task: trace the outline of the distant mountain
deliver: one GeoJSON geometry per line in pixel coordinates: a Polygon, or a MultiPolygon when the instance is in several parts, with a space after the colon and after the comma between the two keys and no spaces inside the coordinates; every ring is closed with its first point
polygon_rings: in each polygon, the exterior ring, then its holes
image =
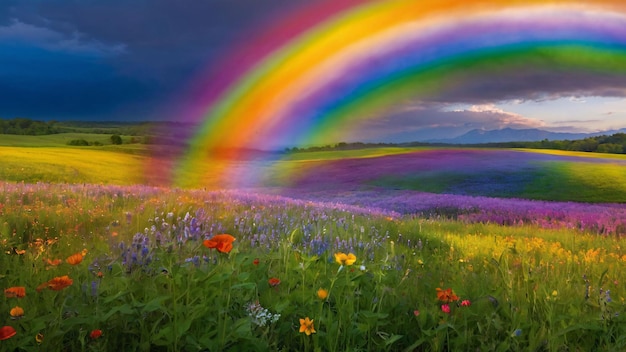
{"type": "Polygon", "coordinates": [[[617,133],[626,133],[626,128],[622,129],[591,133],[567,133],[553,132],[537,129],[519,129],[506,128],[497,130],[485,130],[475,129],[455,138],[445,139],[437,139],[422,141],[429,143],[460,144],[473,144],[490,143],[513,142],[525,142],[540,141],[545,139],[550,140],[574,140],[603,135],[611,135],[617,133]]]}

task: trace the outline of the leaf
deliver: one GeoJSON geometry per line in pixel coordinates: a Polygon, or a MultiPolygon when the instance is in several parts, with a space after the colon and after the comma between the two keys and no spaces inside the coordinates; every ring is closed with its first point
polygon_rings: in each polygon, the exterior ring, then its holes
{"type": "Polygon", "coordinates": [[[392,336],[386,339],[385,342],[385,346],[389,346],[401,339],[404,336],[402,335],[392,335],[392,336]]]}
{"type": "Polygon", "coordinates": [[[169,297],[165,296],[161,296],[152,300],[145,304],[142,310],[142,313],[151,312],[161,309],[162,309],[163,303],[169,297]]]}

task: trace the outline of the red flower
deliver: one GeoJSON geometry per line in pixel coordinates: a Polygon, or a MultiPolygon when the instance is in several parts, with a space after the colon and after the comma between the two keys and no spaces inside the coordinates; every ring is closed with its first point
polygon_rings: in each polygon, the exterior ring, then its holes
{"type": "Polygon", "coordinates": [[[25,297],[26,294],[25,287],[11,287],[4,290],[5,296],[8,298],[21,298],[25,297]]]}
{"type": "Polygon", "coordinates": [[[260,262],[258,258],[256,258],[253,260],[253,264],[255,265],[259,265],[259,261],[260,262]]]}
{"type": "Polygon", "coordinates": [[[0,340],[5,340],[10,338],[16,335],[16,331],[13,327],[9,326],[2,326],[4,327],[0,328],[0,340]]]}
{"type": "Polygon", "coordinates": [[[464,300],[461,302],[461,306],[467,307],[471,305],[471,304],[470,300],[464,300]]]}
{"type": "Polygon", "coordinates": [[[450,306],[447,304],[443,304],[441,307],[442,312],[447,313],[445,314],[449,314],[451,311],[450,306]]]}
{"type": "Polygon", "coordinates": [[[203,241],[203,245],[208,248],[216,248],[220,252],[224,253],[228,253],[232,250],[233,246],[232,247],[232,242],[236,240],[235,237],[228,234],[218,234],[209,239],[203,241]]]}
{"type": "Polygon", "coordinates": [[[90,335],[89,335],[91,339],[97,339],[101,337],[103,333],[102,334],[102,330],[98,329],[95,329],[91,331],[90,335]]]}
{"type": "Polygon", "coordinates": [[[273,277],[275,278],[270,278],[268,281],[268,282],[270,286],[274,287],[280,284],[280,279],[273,277]]]}

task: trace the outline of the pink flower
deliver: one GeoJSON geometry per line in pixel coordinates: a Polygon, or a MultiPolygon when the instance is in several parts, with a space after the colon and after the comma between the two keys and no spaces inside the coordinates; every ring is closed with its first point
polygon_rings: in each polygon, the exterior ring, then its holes
{"type": "Polygon", "coordinates": [[[414,310],[413,314],[416,316],[419,316],[420,315],[420,311],[418,310],[414,310]]]}
{"type": "Polygon", "coordinates": [[[461,306],[467,307],[471,305],[471,304],[470,300],[464,300],[461,302],[461,306]]]}
{"type": "Polygon", "coordinates": [[[441,307],[442,312],[447,313],[445,314],[450,314],[450,306],[447,304],[443,304],[441,307]]]}

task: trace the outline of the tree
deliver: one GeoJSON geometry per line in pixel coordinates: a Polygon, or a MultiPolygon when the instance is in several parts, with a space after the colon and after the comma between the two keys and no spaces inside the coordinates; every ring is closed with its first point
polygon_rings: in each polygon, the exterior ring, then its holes
{"type": "Polygon", "coordinates": [[[122,140],[121,136],[117,135],[113,135],[110,137],[111,139],[112,144],[116,145],[120,145],[122,144],[122,140]]]}

